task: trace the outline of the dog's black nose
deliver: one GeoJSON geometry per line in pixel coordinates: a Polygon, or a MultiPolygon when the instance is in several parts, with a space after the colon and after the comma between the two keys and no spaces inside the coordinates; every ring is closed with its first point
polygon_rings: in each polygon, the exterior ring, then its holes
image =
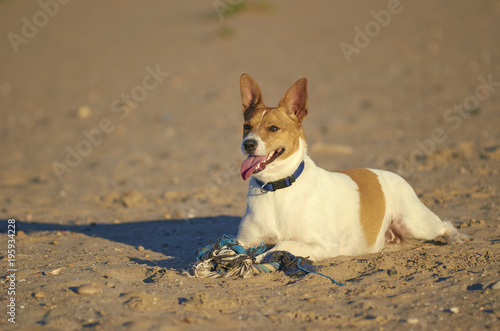
{"type": "Polygon", "coordinates": [[[244,141],[243,146],[244,149],[247,153],[252,154],[254,153],[257,147],[257,141],[254,139],[249,139],[244,141]]]}

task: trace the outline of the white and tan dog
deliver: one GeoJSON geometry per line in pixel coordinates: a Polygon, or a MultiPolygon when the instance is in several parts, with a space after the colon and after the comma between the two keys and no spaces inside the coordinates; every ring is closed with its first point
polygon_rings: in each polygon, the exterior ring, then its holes
{"type": "MultiPolygon", "coordinates": [[[[400,176],[387,171],[367,169],[354,169],[336,172],[329,172],[316,166],[307,154],[307,145],[301,123],[308,113],[307,79],[303,78],[292,85],[276,107],[265,107],[260,88],[250,75],[242,74],[240,81],[244,120],[242,151],[248,156],[241,166],[241,174],[244,180],[250,179],[246,212],[240,224],[237,240],[245,247],[255,246],[263,242],[268,245],[275,245],[271,251],[287,251],[297,256],[308,257],[315,261],[340,255],[354,255],[377,252],[388,243],[397,243],[406,239],[430,240],[442,237],[451,243],[460,243],[468,237],[460,234],[450,222],[442,221],[419,200],[411,186],[400,176]]],[[[260,261],[264,253],[256,259],[260,261]]]]}

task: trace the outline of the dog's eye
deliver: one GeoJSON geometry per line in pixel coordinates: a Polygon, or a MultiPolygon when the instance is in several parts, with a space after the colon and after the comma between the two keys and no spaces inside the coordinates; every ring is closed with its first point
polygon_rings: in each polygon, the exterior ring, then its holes
{"type": "Polygon", "coordinates": [[[244,128],[245,131],[247,131],[251,130],[251,126],[248,124],[244,124],[243,128],[244,128]]]}
{"type": "Polygon", "coordinates": [[[275,126],[272,126],[268,129],[273,132],[276,132],[281,129],[275,126]]]}

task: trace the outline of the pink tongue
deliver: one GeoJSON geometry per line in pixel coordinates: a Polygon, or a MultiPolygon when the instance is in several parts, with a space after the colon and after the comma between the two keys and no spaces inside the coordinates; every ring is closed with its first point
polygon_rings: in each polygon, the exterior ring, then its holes
{"type": "Polygon", "coordinates": [[[244,180],[246,180],[249,178],[260,163],[266,160],[267,156],[268,155],[258,156],[249,155],[247,159],[242,163],[240,171],[241,175],[244,180]]]}

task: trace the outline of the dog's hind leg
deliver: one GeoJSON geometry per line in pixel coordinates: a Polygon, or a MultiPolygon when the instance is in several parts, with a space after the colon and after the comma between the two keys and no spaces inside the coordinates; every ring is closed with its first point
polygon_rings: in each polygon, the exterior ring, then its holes
{"type": "Polygon", "coordinates": [[[389,209],[388,211],[392,218],[391,223],[384,234],[386,242],[393,242],[409,240],[434,240],[442,236],[449,243],[461,243],[468,240],[468,236],[462,234],[448,221],[443,221],[423,204],[409,183],[400,176],[393,173],[382,171],[377,171],[378,175],[383,187],[389,209]]]}
{"type": "Polygon", "coordinates": [[[411,195],[406,197],[407,202],[403,212],[402,211],[399,219],[393,221],[399,223],[396,227],[400,227],[403,231],[401,234],[403,238],[408,238],[420,240],[433,240],[443,236],[447,243],[462,243],[469,240],[468,236],[460,233],[449,221],[443,221],[423,204],[413,192],[411,195]]]}

